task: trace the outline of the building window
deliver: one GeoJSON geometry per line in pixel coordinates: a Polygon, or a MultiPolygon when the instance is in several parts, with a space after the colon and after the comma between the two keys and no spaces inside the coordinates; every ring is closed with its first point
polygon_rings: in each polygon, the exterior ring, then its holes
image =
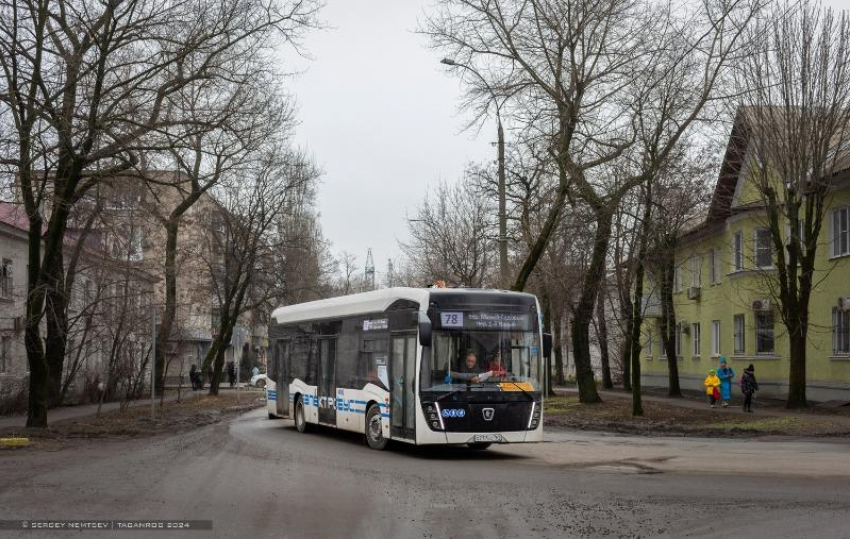
{"type": "Polygon", "coordinates": [[[850,253],[850,242],[848,236],[848,214],[850,208],[846,207],[832,211],[832,226],[831,230],[832,240],[832,256],[841,256],[850,253]]]}
{"type": "Polygon", "coordinates": [[[708,256],[709,268],[709,276],[710,284],[715,284],[717,281],[715,254],[715,250],[711,249],[708,256]]]}
{"type": "Polygon", "coordinates": [[[755,233],[755,263],[758,268],[773,268],[772,251],[772,240],[770,228],[758,228],[755,233]]]}
{"type": "Polygon", "coordinates": [[[717,320],[712,321],[711,332],[712,352],[712,356],[720,356],[720,322],[721,321],[717,320]]]}
{"type": "Polygon", "coordinates": [[[850,353],[850,311],[833,307],[832,313],[833,317],[833,352],[836,354],[846,354],[850,353]]]}
{"type": "Polygon", "coordinates": [[[11,260],[7,259],[3,259],[0,268],[0,299],[9,300],[13,300],[13,264],[11,260]]]}
{"type": "Polygon", "coordinates": [[[0,339],[0,373],[5,373],[11,371],[11,359],[9,354],[11,339],[9,336],[2,336],[0,339]]]}
{"type": "Polygon", "coordinates": [[[646,356],[651,358],[653,354],[653,350],[652,335],[651,331],[647,331],[646,334],[646,356]]]}
{"type": "Polygon", "coordinates": [[[774,321],[772,312],[761,312],[756,314],[756,354],[774,354],[774,321]]]}
{"type": "Polygon", "coordinates": [[[691,257],[690,261],[691,283],[691,287],[699,288],[701,285],[701,257],[696,255],[691,257]]]}
{"type": "Polygon", "coordinates": [[[734,354],[745,354],[745,341],[744,337],[745,323],[743,314],[738,314],[734,316],[734,354]]]}
{"type": "Polygon", "coordinates": [[[693,356],[700,356],[701,336],[701,329],[699,323],[693,323],[692,326],[692,338],[693,356]]]}
{"type": "Polygon", "coordinates": [[[684,327],[682,323],[678,323],[675,333],[675,350],[677,358],[682,356],[682,339],[683,341],[682,335],[684,327]]]}
{"type": "Polygon", "coordinates": [[[681,292],[683,288],[683,280],[681,268],[677,263],[674,269],[674,273],[673,292],[681,292]]]}
{"type": "Polygon", "coordinates": [[[743,271],[743,235],[740,231],[733,235],[732,252],[733,271],[743,271]]]}

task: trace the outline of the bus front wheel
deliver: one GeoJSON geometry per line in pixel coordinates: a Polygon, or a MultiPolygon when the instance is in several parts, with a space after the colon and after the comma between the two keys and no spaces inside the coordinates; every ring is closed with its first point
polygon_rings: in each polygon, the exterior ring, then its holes
{"type": "Polygon", "coordinates": [[[307,432],[308,426],[306,421],[303,400],[301,396],[299,396],[295,404],[295,425],[299,433],[303,433],[307,432]]]}
{"type": "Polygon", "coordinates": [[[383,435],[380,407],[374,403],[367,411],[366,415],[365,438],[369,447],[376,450],[384,450],[388,441],[383,435]]]}

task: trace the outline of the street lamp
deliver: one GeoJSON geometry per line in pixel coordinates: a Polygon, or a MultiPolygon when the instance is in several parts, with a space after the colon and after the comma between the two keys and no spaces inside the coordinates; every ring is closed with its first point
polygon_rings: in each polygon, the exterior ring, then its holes
{"type": "Polygon", "coordinates": [[[499,211],[498,219],[499,223],[499,250],[500,284],[503,288],[508,287],[508,267],[507,244],[506,215],[506,190],[505,167],[505,149],[504,134],[500,111],[501,103],[493,90],[484,77],[474,68],[465,64],[461,64],[450,58],[442,58],[439,63],[453,67],[457,67],[468,70],[480,79],[484,86],[490,94],[492,102],[496,104],[497,134],[498,193],[499,211]]]}

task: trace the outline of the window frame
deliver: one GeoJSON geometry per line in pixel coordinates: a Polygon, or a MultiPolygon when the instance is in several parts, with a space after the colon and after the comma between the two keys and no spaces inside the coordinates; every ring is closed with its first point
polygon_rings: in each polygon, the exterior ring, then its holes
{"type": "Polygon", "coordinates": [[[830,258],[835,258],[850,255],[850,206],[843,206],[832,210],[831,209],[830,229],[830,258]],[[843,250],[840,245],[843,239],[843,250]]]}
{"type": "Polygon", "coordinates": [[[690,258],[691,287],[694,288],[701,288],[701,275],[702,257],[699,255],[692,255],[690,258]]]}
{"type": "Polygon", "coordinates": [[[743,231],[738,231],[732,235],[732,273],[739,272],[744,270],[743,249],[744,245],[743,238],[743,231]]]}
{"type": "Polygon", "coordinates": [[[757,227],[753,233],[753,261],[756,268],[764,270],[775,268],[773,256],[772,231],[767,227],[757,227]],[[767,234],[767,246],[759,246],[760,235],[765,233],[767,234]],[[766,265],[761,263],[760,256],[767,254],[770,263],[766,265]]]}
{"type": "Polygon", "coordinates": [[[677,357],[682,357],[683,325],[680,321],[679,323],[678,321],[675,333],[675,351],[677,357]]]}
{"type": "Polygon", "coordinates": [[[691,330],[692,332],[691,336],[692,344],[692,355],[695,357],[701,357],[701,327],[700,323],[693,323],[691,330]]]}
{"type": "Polygon", "coordinates": [[[711,325],[711,337],[712,349],[711,353],[712,357],[720,357],[721,339],[720,341],[721,333],[721,320],[712,320],[711,325]]]}
{"type": "Polygon", "coordinates": [[[758,355],[773,355],[776,353],[775,332],[775,318],[772,311],[761,311],[755,313],[755,325],[754,323],[756,346],[755,353],[758,355]],[[763,340],[770,338],[770,349],[762,349],[763,340]],[[769,329],[767,325],[762,325],[762,321],[769,318],[770,322],[769,329]]]}
{"type": "Polygon", "coordinates": [[[3,258],[0,264],[0,300],[10,301],[14,301],[14,263],[12,259],[3,258]]]}
{"type": "Polygon", "coordinates": [[[745,316],[742,312],[733,316],[733,350],[735,354],[744,354],[746,349],[746,337],[745,339],[746,327],[745,316]]]}
{"type": "Polygon", "coordinates": [[[716,260],[715,249],[710,249],[708,254],[709,266],[709,280],[711,285],[717,284],[716,260]]]}
{"type": "Polygon", "coordinates": [[[850,311],[840,309],[837,307],[832,307],[833,355],[850,355],[850,311]]]}

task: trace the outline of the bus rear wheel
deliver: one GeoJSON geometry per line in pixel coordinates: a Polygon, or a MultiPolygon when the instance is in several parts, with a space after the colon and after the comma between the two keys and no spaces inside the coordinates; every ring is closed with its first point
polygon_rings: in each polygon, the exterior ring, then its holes
{"type": "Polygon", "coordinates": [[[299,433],[304,433],[308,431],[308,425],[306,421],[303,400],[301,396],[299,396],[295,404],[295,425],[299,433]]]}
{"type": "Polygon", "coordinates": [[[380,407],[376,404],[372,404],[367,411],[366,415],[365,436],[367,444],[371,449],[380,450],[385,449],[388,441],[383,435],[380,407]]]}

